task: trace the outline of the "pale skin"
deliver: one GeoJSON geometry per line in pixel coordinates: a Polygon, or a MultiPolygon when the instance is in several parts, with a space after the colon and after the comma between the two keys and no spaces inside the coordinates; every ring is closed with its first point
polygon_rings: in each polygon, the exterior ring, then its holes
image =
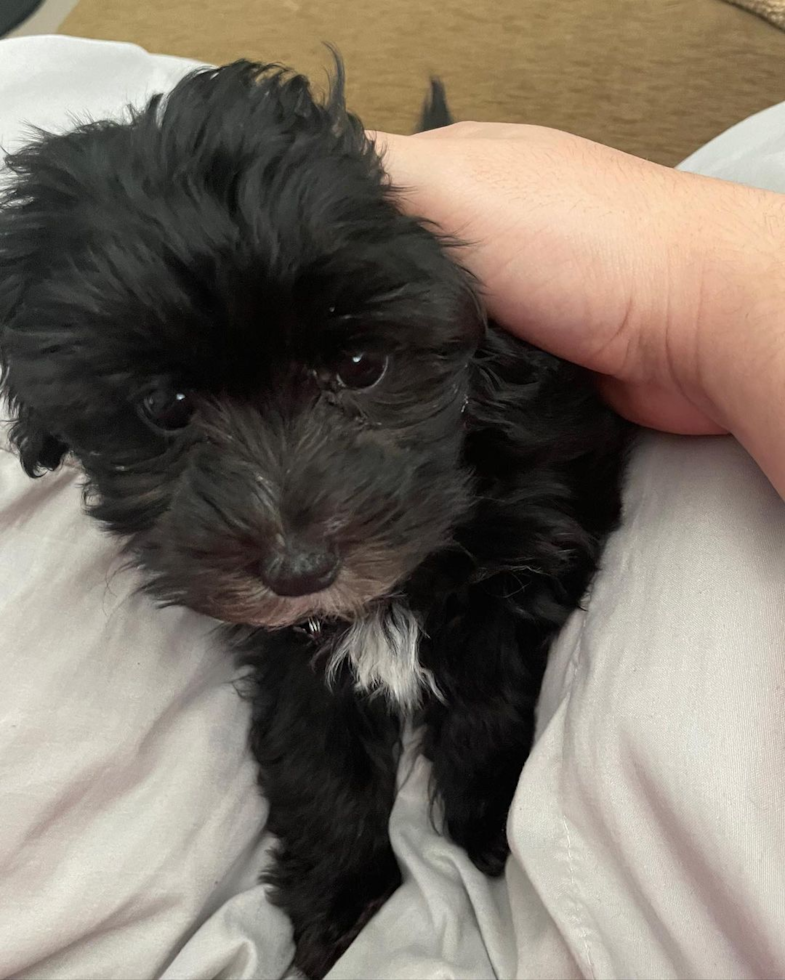
{"type": "Polygon", "coordinates": [[[672,170],[566,133],[524,125],[464,123],[411,137],[373,134],[404,208],[467,243],[459,258],[482,282],[489,314],[503,326],[531,342],[595,372],[602,394],[622,415],[650,427],[683,434],[732,433],[754,457],[782,497],[785,490],[785,196],[672,170]]]}

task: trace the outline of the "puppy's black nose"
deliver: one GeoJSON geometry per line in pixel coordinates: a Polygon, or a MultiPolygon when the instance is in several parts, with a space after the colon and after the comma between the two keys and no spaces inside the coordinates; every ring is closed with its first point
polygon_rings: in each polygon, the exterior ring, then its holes
{"type": "Polygon", "coordinates": [[[336,579],[340,566],[339,559],[334,552],[324,547],[317,547],[296,543],[289,543],[285,552],[272,555],[260,565],[260,573],[265,584],[276,594],[283,597],[295,597],[313,594],[327,589],[336,579]]]}

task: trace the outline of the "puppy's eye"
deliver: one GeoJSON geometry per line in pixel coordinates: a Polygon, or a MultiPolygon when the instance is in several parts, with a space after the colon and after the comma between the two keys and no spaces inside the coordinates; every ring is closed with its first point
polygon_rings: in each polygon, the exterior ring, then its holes
{"type": "Polygon", "coordinates": [[[190,420],[193,410],[192,396],[187,392],[180,392],[164,388],[160,388],[147,392],[138,403],[138,410],[143,420],[155,429],[167,432],[171,432],[184,428],[190,420]]]}
{"type": "Polygon", "coordinates": [[[337,380],[340,385],[349,389],[367,389],[378,383],[385,374],[388,364],[388,358],[382,354],[371,352],[355,352],[342,355],[334,364],[333,369],[337,380]]]}

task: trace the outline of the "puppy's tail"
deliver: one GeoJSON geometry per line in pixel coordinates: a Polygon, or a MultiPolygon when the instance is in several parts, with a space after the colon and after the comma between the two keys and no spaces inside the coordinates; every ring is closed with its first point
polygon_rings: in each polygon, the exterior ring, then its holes
{"type": "Polygon", "coordinates": [[[432,77],[430,81],[430,88],[422,107],[420,118],[416,132],[423,132],[440,128],[451,125],[454,121],[447,102],[445,87],[440,79],[432,77]]]}

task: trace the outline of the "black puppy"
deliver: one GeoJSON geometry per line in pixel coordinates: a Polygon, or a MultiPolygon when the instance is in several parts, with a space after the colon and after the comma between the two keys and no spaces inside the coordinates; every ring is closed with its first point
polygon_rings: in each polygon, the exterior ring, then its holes
{"type": "Polygon", "coordinates": [[[401,880],[387,834],[402,721],[418,725],[432,768],[435,804],[447,832],[488,875],[501,873],[507,853],[504,822],[532,738],[535,707],[549,644],[588,586],[605,537],[618,519],[626,428],[597,398],[585,373],[486,325],[473,280],[455,261],[456,252],[422,223],[401,213],[378,155],[344,105],[341,71],[325,102],[315,100],[304,77],[279,68],[242,63],[194,74],[124,122],[102,122],[38,140],[7,160],[9,180],[0,213],[0,347],[15,442],[27,473],[37,475],[71,452],[85,469],[87,509],[125,541],[157,601],[185,605],[232,625],[229,641],[254,668],[252,743],[278,844],[268,882],[293,923],[298,968],[320,977],[401,880]]]}

